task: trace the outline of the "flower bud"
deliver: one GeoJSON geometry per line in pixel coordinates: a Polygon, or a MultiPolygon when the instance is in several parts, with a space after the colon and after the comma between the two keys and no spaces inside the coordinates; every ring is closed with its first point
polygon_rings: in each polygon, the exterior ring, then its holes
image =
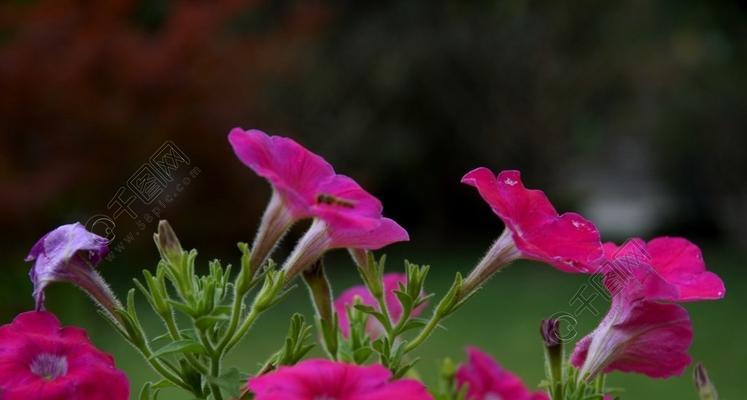
{"type": "Polygon", "coordinates": [[[173,266],[178,266],[184,253],[184,251],[174,231],[167,220],[159,220],[158,233],[154,235],[154,239],[163,259],[173,266]]]}
{"type": "Polygon", "coordinates": [[[551,391],[559,397],[562,390],[563,380],[562,372],[563,362],[563,348],[562,341],[560,337],[560,321],[554,318],[546,319],[541,322],[540,331],[545,347],[545,359],[546,373],[551,383],[551,391]]]}
{"type": "Polygon", "coordinates": [[[323,260],[321,258],[309,268],[303,272],[303,278],[306,283],[312,298],[317,315],[321,323],[332,323],[332,295],[330,285],[324,270],[323,260]]]}
{"type": "Polygon", "coordinates": [[[715,387],[711,381],[705,368],[702,363],[697,363],[693,371],[693,378],[701,400],[718,400],[718,395],[715,387]]]}

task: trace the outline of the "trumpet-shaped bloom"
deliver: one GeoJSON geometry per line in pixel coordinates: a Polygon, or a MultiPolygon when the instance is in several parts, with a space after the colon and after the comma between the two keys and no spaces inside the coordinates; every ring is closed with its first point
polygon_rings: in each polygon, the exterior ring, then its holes
{"type": "Polygon", "coordinates": [[[591,222],[578,214],[570,212],[559,215],[543,191],[528,189],[523,185],[519,171],[512,170],[502,171],[496,176],[487,168],[481,167],[468,172],[462,179],[462,183],[475,187],[497,216],[502,219],[510,235],[510,244],[514,245],[518,251],[515,258],[525,258],[547,263],[562,271],[569,272],[590,272],[591,268],[603,255],[599,232],[591,222]]]}
{"type": "MultiPolygon", "coordinates": [[[[353,306],[356,297],[360,298],[361,303],[375,308],[379,309],[378,302],[364,285],[359,285],[346,289],[334,302],[334,307],[337,314],[340,328],[345,337],[349,336],[350,326],[347,313],[347,309],[353,306]]],[[[395,324],[402,315],[403,309],[401,304],[395,293],[398,289],[400,284],[405,284],[407,279],[405,274],[397,273],[387,273],[383,277],[385,300],[389,314],[395,324]]],[[[369,318],[368,323],[367,330],[370,336],[375,338],[384,332],[380,322],[374,318],[369,318]]],[[[426,305],[424,304],[416,308],[412,312],[412,316],[418,316],[426,305]]]]}
{"type": "Polygon", "coordinates": [[[252,250],[252,265],[261,265],[293,223],[301,219],[314,218],[318,222],[299,243],[299,251],[294,253],[293,263],[301,261],[300,265],[290,268],[291,277],[317,259],[326,250],[336,248],[356,248],[374,250],[398,241],[408,240],[407,232],[393,220],[383,217],[381,201],[364,190],[351,178],[336,174],[332,166],[321,157],[311,152],[291,139],[277,136],[269,136],[258,130],[245,131],[237,127],[229,133],[229,141],[240,160],[271,183],[274,189],[272,198],[264,214],[252,250]]]}
{"type": "Polygon", "coordinates": [[[469,347],[467,351],[468,355],[468,361],[459,367],[455,376],[458,388],[468,384],[467,400],[549,400],[549,396],[545,393],[540,391],[534,392],[530,391],[517,376],[503,368],[487,354],[474,347],[469,347]]]}
{"type": "Polygon", "coordinates": [[[610,311],[594,331],[578,343],[572,357],[573,364],[581,368],[581,376],[593,377],[600,373],[614,371],[635,372],[656,378],[664,378],[681,374],[691,361],[688,350],[692,341],[692,328],[690,319],[685,309],[671,302],[715,299],[723,297],[725,291],[722,281],[716,275],[705,270],[705,265],[699,249],[685,239],[669,238],[659,238],[646,243],[639,239],[632,239],[619,248],[613,244],[605,244],[606,262],[601,272],[605,274],[605,285],[613,297],[610,311]]]}
{"type": "Polygon", "coordinates": [[[87,292],[105,308],[111,311],[117,302],[106,284],[97,273],[95,269],[108,253],[108,240],[88,231],[80,222],[61,226],[43,236],[31,249],[25,261],[34,261],[34,265],[31,269],[29,275],[33,284],[37,310],[43,309],[44,303],[44,290],[49,283],[57,281],[63,281],[75,284],[87,292]]]}
{"type": "Polygon", "coordinates": [[[235,127],[229,134],[229,141],[239,159],[259,175],[267,179],[279,194],[294,220],[312,217],[311,208],[316,202],[319,186],[326,180],[335,175],[333,167],[320,156],[311,152],[290,138],[275,136],[270,136],[259,130],[245,130],[235,127]]]}
{"type": "Polygon", "coordinates": [[[46,312],[26,312],[17,316],[12,323],[0,327],[0,397],[4,400],[28,400],[33,399],[56,400],[82,399],[89,400],[129,400],[129,384],[125,374],[116,369],[112,357],[95,348],[90,342],[82,329],[74,327],[62,327],[55,316],[46,312]]]}
{"type": "Polygon", "coordinates": [[[629,248],[633,246],[638,247],[641,252],[645,252],[653,272],[666,282],[670,286],[669,295],[660,296],[655,300],[679,302],[720,299],[725,296],[725,289],[723,281],[714,273],[706,270],[706,266],[700,249],[696,245],[684,238],[670,237],[659,237],[646,243],[639,239],[631,239],[623,246],[619,247],[612,243],[604,243],[605,256],[614,259],[616,253],[630,254],[629,248]]]}
{"type": "Polygon", "coordinates": [[[331,249],[344,248],[375,250],[396,242],[410,240],[407,231],[394,221],[382,216],[382,206],[378,199],[366,191],[350,178],[340,175],[336,175],[322,186],[318,203],[312,209],[316,218],[309,229],[299,241],[283,267],[289,278],[294,276],[320,258],[324,252],[331,249]]]}
{"type": "Polygon", "coordinates": [[[254,393],[256,400],[386,400],[394,399],[425,400],[432,398],[422,383],[411,379],[391,380],[392,376],[391,371],[380,365],[361,366],[320,359],[312,359],[287,367],[281,367],[276,371],[250,379],[248,386],[250,391],[254,393]]]}
{"type": "Polygon", "coordinates": [[[640,373],[654,378],[665,378],[682,374],[691,361],[688,350],[692,342],[692,325],[687,311],[679,305],[659,303],[644,300],[629,302],[617,296],[613,301],[610,311],[595,331],[578,342],[571,358],[572,363],[581,369],[582,373],[593,377],[602,372],[607,373],[615,371],[640,373]]]}

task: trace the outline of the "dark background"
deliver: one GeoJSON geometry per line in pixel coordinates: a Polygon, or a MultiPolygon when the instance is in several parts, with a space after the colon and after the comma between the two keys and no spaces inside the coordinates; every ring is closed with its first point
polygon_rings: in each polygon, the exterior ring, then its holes
{"type": "MultiPolygon", "coordinates": [[[[726,301],[690,306],[696,328],[694,355],[711,367],[724,395],[742,395],[736,371],[744,369],[745,296],[739,297],[747,282],[744,264],[747,216],[746,54],[747,6],[739,1],[499,2],[206,1],[122,0],[100,2],[11,0],[0,3],[0,242],[0,259],[7,276],[0,285],[0,316],[3,322],[32,305],[23,257],[34,242],[52,227],[104,213],[117,192],[163,143],[171,140],[200,172],[180,191],[166,187],[175,197],[157,212],[171,221],[186,244],[197,247],[209,258],[237,259],[234,243],[250,240],[270,189],[235,158],[225,137],[232,127],[256,128],[295,139],[320,154],[383,200],[386,213],[410,230],[413,242],[392,247],[392,268],[398,269],[403,257],[433,264],[435,289],[444,288],[454,270],[467,271],[502,227],[472,189],[458,183],[463,173],[476,166],[521,169],[527,187],[544,188],[559,210],[577,210],[596,222],[607,240],[665,234],[689,237],[703,247],[710,268],[725,277],[728,293],[726,301]]],[[[542,373],[535,323],[567,300],[581,281],[541,266],[530,265],[503,273],[463,314],[465,319],[424,349],[423,375],[433,375],[435,359],[444,355],[441,339],[457,360],[465,343],[481,344],[534,385],[542,373]],[[467,327],[470,321],[480,321],[481,329],[467,327]]],[[[140,269],[154,265],[157,256],[148,237],[156,225],[151,205],[135,203],[137,217],[119,216],[115,231],[122,250],[101,268],[121,294],[140,269]]],[[[694,398],[687,376],[663,382],[621,375],[616,383],[630,387],[628,398],[694,398]]],[[[71,311],[86,300],[72,289],[58,288],[56,313],[105,336],[88,306],[71,311]]],[[[114,337],[101,341],[116,355],[122,352],[127,371],[145,368],[114,337]]],[[[356,278],[349,265],[340,265],[337,292],[356,278]]],[[[307,306],[302,293],[290,300],[286,311],[307,306]]],[[[283,308],[266,322],[285,330],[283,308]]],[[[146,371],[132,371],[134,381],[153,377],[146,371]]],[[[270,350],[261,349],[252,362],[262,359],[270,350]]]]}

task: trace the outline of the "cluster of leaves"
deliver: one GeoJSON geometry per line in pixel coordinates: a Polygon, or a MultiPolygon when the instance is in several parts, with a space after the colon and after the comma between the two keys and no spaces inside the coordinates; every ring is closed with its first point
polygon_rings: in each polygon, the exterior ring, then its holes
{"type": "MultiPolygon", "coordinates": [[[[164,220],[154,238],[162,256],[154,274],[147,270],[143,271],[143,280],[134,279],[134,283],[163,323],[166,333],[150,338],[143,328],[135,308],[135,289],[129,290],[126,307],[116,310],[112,323],[122,336],[138,350],[162,379],[145,385],[140,392],[140,400],[156,399],[160,390],[167,387],[179,387],[189,392],[197,399],[223,400],[224,394],[232,398],[241,398],[240,389],[248,376],[235,368],[223,369],[222,360],[246,334],[259,316],[283,298],[288,291],[283,271],[277,271],[271,261],[262,268],[250,265],[249,247],[245,243],[238,244],[242,254],[240,272],[231,281],[231,265],[224,266],[217,260],[210,261],[207,275],[195,274],[196,250],[184,251],[170,227],[164,220]],[[245,303],[245,298],[254,288],[258,288],[248,308],[245,303]],[[186,328],[179,325],[181,320],[189,321],[186,328]]],[[[269,358],[259,372],[270,371],[279,365],[296,363],[311,349],[312,345],[306,343],[311,335],[311,328],[300,315],[293,315],[288,336],[283,347],[269,358]]]]}
{"type": "Polygon", "coordinates": [[[377,261],[370,252],[365,258],[366,262],[357,267],[365,286],[376,301],[376,306],[364,304],[359,299],[346,311],[350,327],[348,336],[344,338],[339,328],[338,316],[333,312],[329,296],[329,286],[321,262],[305,273],[304,277],[314,300],[317,312],[317,322],[325,351],[331,359],[361,364],[365,363],[374,356],[379,363],[390,369],[395,377],[403,377],[419,359],[407,356],[427,339],[440,322],[459,308],[467,298],[461,295],[462,277],[458,273],[450,289],[439,302],[429,319],[414,317],[413,311],[427,303],[434,295],[426,293],[424,288],[429,266],[422,266],[405,261],[406,281],[393,291],[403,310],[396,320],[391,314],[387,302],[383,280],[385,261],[384,255],[377,261]],[[371,336],[370,323],[373,319],[382,330],[376,338],[371,336]],[[411,338],[407,335],[413,331],[418,331],[417,335],[411,338]]]}

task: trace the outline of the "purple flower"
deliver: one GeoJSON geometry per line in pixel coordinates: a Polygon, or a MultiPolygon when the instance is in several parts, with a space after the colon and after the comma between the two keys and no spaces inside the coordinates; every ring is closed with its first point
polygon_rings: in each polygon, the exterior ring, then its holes
{"type": "Polygon", "coordinates": [[[61,226],[43,236],[32,248],[25,260],[35,262],[29,273],[34,288],[33,295],[36,301],[36,310],[44,310],[44,291],[48,284],[55,282],[69,282],[79,287],[85,291],[103,307],[111,312],[119,303],[95,269],[108,253],[108,240],[86,230],[82,224],[74,223],[61,226]]]}

